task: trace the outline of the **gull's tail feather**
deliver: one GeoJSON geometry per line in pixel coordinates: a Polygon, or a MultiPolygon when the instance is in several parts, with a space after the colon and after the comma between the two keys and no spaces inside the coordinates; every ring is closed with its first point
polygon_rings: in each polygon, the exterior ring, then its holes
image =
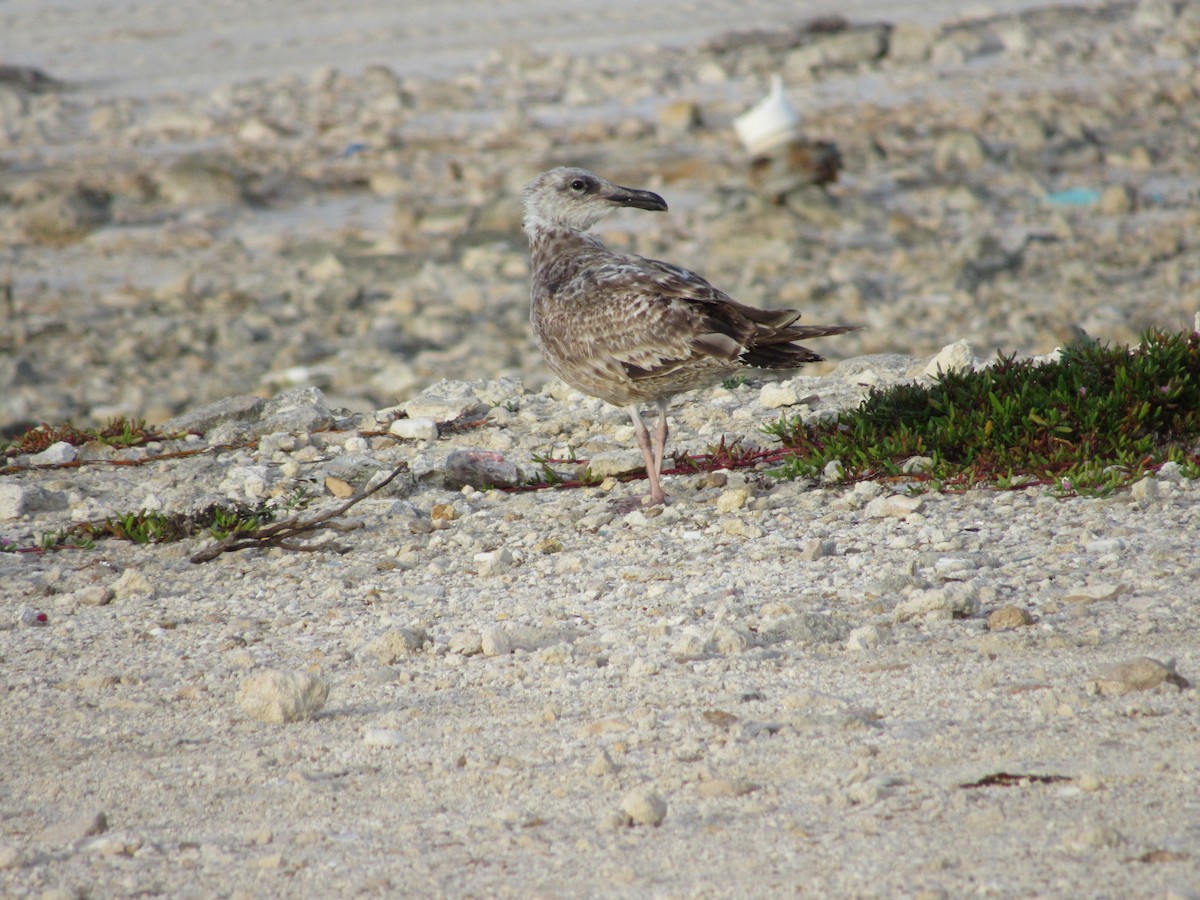
{"type": "MultiPolygon", "coordinates": [[[[833,335],[858,330],[860,326],[848,325],[790,325],[776,331],[762,332],[756,335],[754,341],[741,355],[741,360],[749,366],[768,369],[781,369],[798,368],[809,362],[822,361],[823,357],[808,348],[791,342],[798,340],[833,335]]],[[[791,320],[799,318],[797,313],[791,320]]]]}
{"type": "Polygon", "coordinates": [[[792,341],[840,334],[860,330],[861,326],[855,325],[793,325],[764,337],[759,337],[756,343],[763,344],[778,344],[792,341]]]}

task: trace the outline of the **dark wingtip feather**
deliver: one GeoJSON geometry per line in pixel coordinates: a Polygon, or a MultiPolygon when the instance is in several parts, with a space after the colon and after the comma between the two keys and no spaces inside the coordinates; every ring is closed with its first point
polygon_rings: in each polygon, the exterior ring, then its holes
{"type": "Polygon", "coordinates": [[[823,357],[803,346],[791,344],[758,346],[750,348],[742,354],[741,360],[749,366],[767,369],[790,369],[799,368],[807,363],[821,361],[823,357]]]}
{"type": "Polygon", "coordinates": [[[807,363],[820,361],[825,358],[806,347],[791,342],[799,340],[840,334],[860,329],[855,325],[792,325],[798,314],[785,326],[771,331],[760,330],[753,336],[752,341],[740,358],[745,364],[759,368],[774,369],[798,368],[807,363]]]}

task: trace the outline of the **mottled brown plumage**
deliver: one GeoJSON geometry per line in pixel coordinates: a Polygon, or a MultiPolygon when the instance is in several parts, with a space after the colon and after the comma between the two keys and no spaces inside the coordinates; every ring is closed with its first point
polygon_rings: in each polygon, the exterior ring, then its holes
{"type": "Polygon", "coordinates": [[[668,204],[653,192],[620,187],[582,168],[558,168],[541,174],[525,189],[525,229],[531,242],[532,266],[531,321],[535,340],[548,364],[569,386],[629,410],[647,466],[653,503],[666,500],[659,481],[667,433],[666,410],[670,399],[679,393],[710,385],[745,367],[792,369],[822,357],[793,341],[847,332],[856,326],[804,326],[795,324],[801,315],[795,310],[763,310],[740,304],[696,274],[672,264],[611,251],[586,231],[605,215],[620,206],[665,211],[668,204]],[[660,413],[653,441],[640,415],[639,404],[655,403],[660,413]]]}

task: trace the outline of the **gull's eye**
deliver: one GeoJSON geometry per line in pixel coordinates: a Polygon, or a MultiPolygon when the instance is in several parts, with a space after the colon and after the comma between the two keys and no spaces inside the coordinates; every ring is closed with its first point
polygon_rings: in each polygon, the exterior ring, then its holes
{"type": "Polygon", "coordinates": [[[571,182],[570,187],[577,192],[581,192],[585,191],[588,185],[584,179],[577,178],[571,182]]]}

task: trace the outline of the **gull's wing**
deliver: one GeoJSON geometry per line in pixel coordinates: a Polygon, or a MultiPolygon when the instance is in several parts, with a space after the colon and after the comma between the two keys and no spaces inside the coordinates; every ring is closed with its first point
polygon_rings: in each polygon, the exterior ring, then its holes
{"type": "Polygon", "coordinates": [[[554,302],[539,310],[540,332],[559,359],[575,360],[613,376],[635,379],[650,378],[690,365],[725,367],[734,366],[761,330],[765,335],[792,324],[799,314],[790,310],[762,311],[738,303],[701,277],[679,266],[638,257],[616,255],[592,265],[568,283],[555,286],[554,302]]]}

